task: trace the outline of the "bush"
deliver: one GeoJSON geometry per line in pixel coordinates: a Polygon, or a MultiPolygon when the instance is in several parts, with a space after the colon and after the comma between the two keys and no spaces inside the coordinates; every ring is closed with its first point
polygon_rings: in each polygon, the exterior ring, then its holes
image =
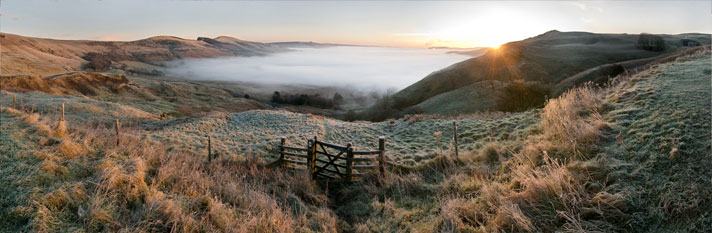
{"type": "Polygon", "coordinates": [[[500,160],[500,156],[503,152],[504,149],[497,143],[494,142],[487,144],[480,152],[477,158],[477,161],[485,162],[489,164],[495,164],[499,162],[500,160]]]}
{"type": "Polygon", "coordinates": [[[335,93],[332,99],[333,103],[338,105],[342,104],[344,100],[343,96],[339,93],[337,93],[339,92],[335,93]]]}
{"type": "Polygon", "coordinates": [[[577,156],[581,156],[588,153],[581,153],[592,149],[597,143],[600,137],[600,131],[606,127],[607,125],[598,111],[598,107],[602,100],[590,83],[578,88],[570,90],[559,97],[548,102],[541,114],[541,126],[545,135],[558,144],[561,148],[573,153],[577,156]]]}
{"type": "Polygon", "coordinates": [[[549,92],[549,88],[539,83],[525,82],[517,79],[516,81],[509,83],[500,94],[499,98],[497,98],[497,107],[502,111],[513,112],[522,111],[536,107],[541,106],[545,103],[547,95],[549,92]]]}
{"type": "Polygon", "coordinates": [[[280,104],[301,105],[305,105],[320,108],[327,109],[335,107],[335,103],[334,103],[333,99],[325,98],[318,94],[311,95],[303,94],[293,94],[295,95],[287,94],[282,95],[279,91],[275,91],[272,97],[272,102],[275,103],[280,104]]]}
{"type": "Polygon", "coordinates": [[[89,52],[85,56],[81,57],[89,62],[89,63],[85,64],[84,67],[86,69],[91,69],[97,71],[104,71],[109,69],[111,65],[112,61],[109,55],[93,52],[89,52]]]}
{"type": "Polygon", "coordinates": [[[661,51],[665,50],[665,42],[661,36],[643,33],[639,37],[637,44],[638,48],[639,48],[651,51],[661,51]]]}

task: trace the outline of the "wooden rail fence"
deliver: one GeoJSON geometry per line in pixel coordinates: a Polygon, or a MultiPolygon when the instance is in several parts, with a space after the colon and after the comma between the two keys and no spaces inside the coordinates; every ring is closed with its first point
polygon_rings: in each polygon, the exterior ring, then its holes
{"type": "Polygon", "coordinates": [[[278,146],[279,159],[275,163],[285,168],[300,171],[309,171],[312,178],[342,179],[348,181],[356,179],[365,175],[367,170],[372,169],[377,169],[381,177],[385,171],[386,162],[385,155],[385,137],[379,137],[378,150],[356,150],[351,143],[345,145],[338,145],[318,140],[316,136],[307,140],[306,147],[295,147],[286,145],[286,139],[283,135],[278,146]]]}

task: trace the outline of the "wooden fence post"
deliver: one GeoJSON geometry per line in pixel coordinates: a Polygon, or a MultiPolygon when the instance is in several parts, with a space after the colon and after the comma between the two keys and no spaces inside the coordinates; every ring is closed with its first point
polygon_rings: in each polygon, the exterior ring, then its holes
{"type": "Polygon", "coordinates": [[[352,143],[348,143],[346,146],[346,177],[345,177],[347,182],[351,182],[352,178],[353,166],[353,159],[354,157],[352,143]]]}
{"type": "Polygon", "coordinates": [[[116,138],[116,146],[119,146],[120,140],[120,126],[119,121],[117,118],[115,122],[116,138]]]}
{"type": "Polygon", "coordinates": [[[65,107],[64,103],[62,103],[61,116],[61,121],[64,121],[65,111],[65,107]]]}
{"type": "Polygon", "coordinates": [[[379,172],[381,177],[383,177],[385,174],[385,167],[386,163],[385,156],[385,136],[379,136],[379,144],[378,142],[379,148],[379,172]]]}
{"type": "Polygon", "coordinates": [[[458,143],[457,126],[456,121],[453,121],[453,128],[454,146],[454,150],[455,156],[457,159],[458,155],[458,143]]]}
{"type": "Polygon", "coordinates": [[[283,162],[285,154],[284,156],[285,147],[284,149],[284,147],[286,143],[286,138],[285,136],[281,136],[280,141],[280,156],[278,162],[280,165],[283,162]]]}
{"type": "Polygon", "coordinates": [[[307,170],[309,171],[310,177],[310,179],[312,174],[313,176],[312,163],[312,150],[314,143],[313,139],[311,138],[308,139],[307,148],[307,170]]]}
{"type": "Polygon", "coordinates": [[[308,153],[309,157],[308,159],[308,163],[310,174],[311,179],[314,179],[316,176],[316,159],[317,155],[316,151],[317,145],[317,139],[316,135],[313,139],[309,139],[308,143],[309,149],[308,153]]]}
{"type": "Polygon", "coordinates": [[[211,137],[209,136],[207,136],[208,140],[208,147],[207,145],[208,153],[208,160],[209,162],[212,161],[213,156],[212,155],[211,141],[211,137]]]}

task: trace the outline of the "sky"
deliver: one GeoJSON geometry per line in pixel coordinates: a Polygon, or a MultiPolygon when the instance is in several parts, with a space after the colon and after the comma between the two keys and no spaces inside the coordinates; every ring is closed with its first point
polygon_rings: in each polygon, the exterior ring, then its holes
{"type": "Polygon", "coordinates": [[[712,1],[507,1],[501,2],[479,1],[290,1],[169,1],[135,0],[0,0],[0,31],[27,36],[63,39],[112,40],[136,40],[158,35],[169,35],[193,39],[199,36],[215,37],[223,35],[259,42],[302,41],[407,47],[495,47],[507,42],[532,37],[550,30],[569,31],[584,31],[604,33],[658,33],[673,34],[689,32],[712,33],[712,1]]]}

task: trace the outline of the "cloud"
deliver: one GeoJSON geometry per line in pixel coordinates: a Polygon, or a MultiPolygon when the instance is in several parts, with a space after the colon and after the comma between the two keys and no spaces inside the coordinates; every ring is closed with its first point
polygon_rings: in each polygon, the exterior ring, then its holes
{"type": "Polygon", "coordinates": [[[192,79],[252,82],[266,84],[304,84],[322,86],[347,86],[352,87],[384,90],[390,88],[400,89],[416,82],[432,72],[468,58],[467,56],[455,54],[447,54],[445,50],[372,47],[331,47],[327,48],[301,48],[294,51],[259,57],[238,57],[185,60],[169,63],[168,74],[192,79]]]}
{"type": "Polygon", "coordinates": [[[0,17],[8,17],[13,20],[16,21],[18,21],[22,19],[22,17],[18,15],[4,13],[0,13],[0,17]]]}
{"type": "Polygon", "coordinates": [[[392,34],[395,36],[406,37],[430,37],[434,36],[430,33],[415,32],[411,32],[409,33],[396,33],[392,34]]]}
{"type": "Polygon", "coordinates": [[[583,11],[596,11],[600,13],[604,12],[603,8],[599,7],[592,6],[579,2],[567,2],[568,4],[576,7],[583,11]]]}

